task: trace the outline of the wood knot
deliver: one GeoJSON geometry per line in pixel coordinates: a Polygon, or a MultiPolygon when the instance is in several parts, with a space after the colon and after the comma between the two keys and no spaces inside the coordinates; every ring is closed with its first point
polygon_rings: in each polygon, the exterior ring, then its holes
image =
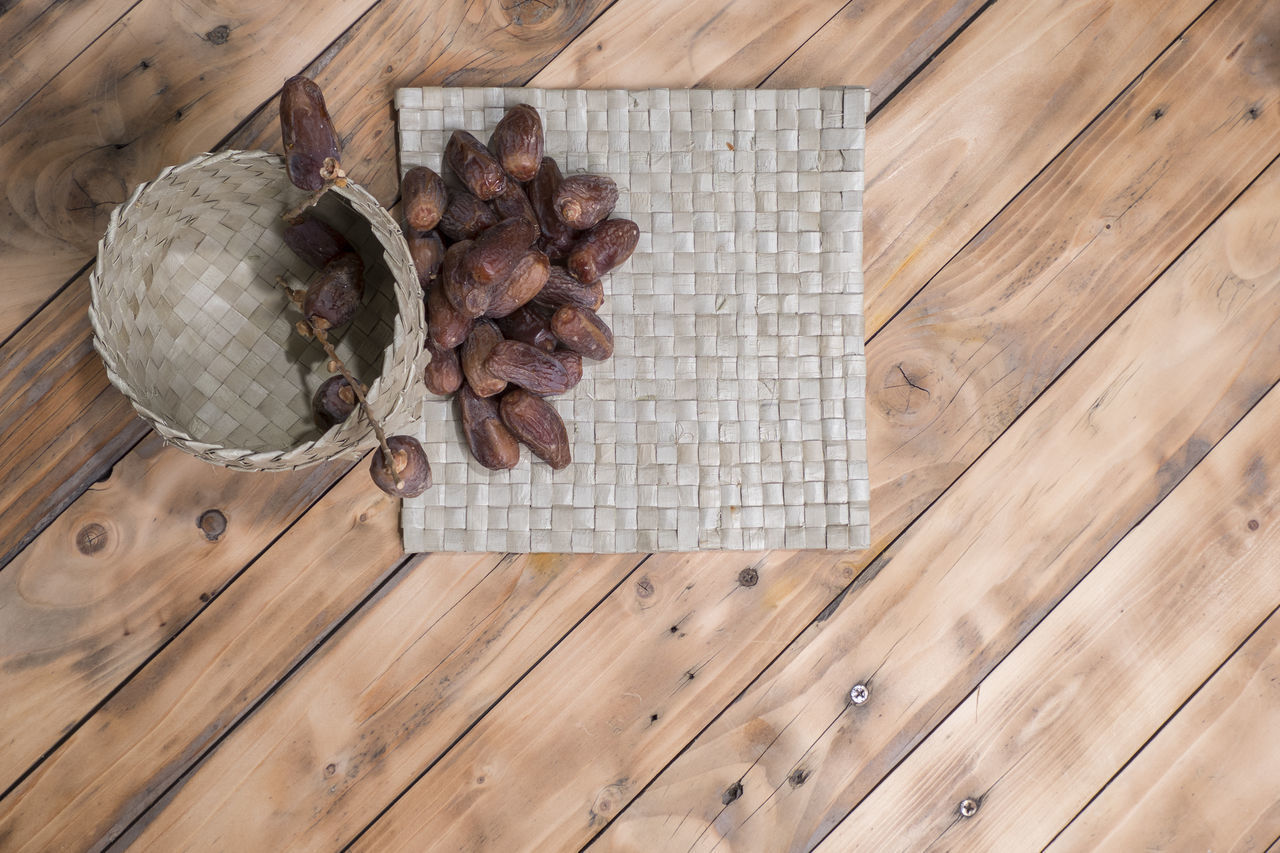
{"type": "Polygon", "coordinates": [[[1250,531],[1254,531],[1258,530],[1260,525],[1257,519],[1250,519],[1247,523],[1247,527],[1250,531]]]}
{"type": "Polygon", "coordinates": [[[727,787],[722,795],[722,804],[727,806],[742,796],[743,792],[743,786],[740,780],[727,787]]]}
{"type": "Polygon", "coordinates": [[[908,416],[913,420],[921,413],[929,408],[934,395],[933,390],[937,384],[937,379],[926,365],[898,362],[890,367],[883,377],[878,395],[880,404],[886,413],[897,418],[908,416]]]}
{"type": "Polygon", "coordinates": [[[752,587],[756,585],[759,579],[758,571],[755,568],[749,567],[742,570],[738,576],[738,583],[744,587],[752,587]]]}
{"type": "Polygon", "coordinates": [[[624,781],[621,781],[603,788],[598,794],[591,809],[594,818],[610,819],[618,810],[619,804],[625,801],[626,793],[624,781]]]}
{"type": "Polygon", "coordinates": [[[217,541],[226,530],[227,526],[227,520],[224,514],[216,509],[210,509],[201,514],[197,521],[197,525],[209,541],[217,541]]]}
{"type": "Polygon", "coordinates": [[[791,787],[798,787],[804,784],[810,776],[807,771],[803,769],[797,769],[788,777],[787,781],[791,787]]]}
{"type": "Polygon", "coordinates": [[[220,46],[226,43],[229,39],[231,31],[229,25],[219,25],[205,34],[205,39],[212,44],[220,46]]]}
{"type": "Polygon", "coordinates": [[[511,25],[518,27],[527,27],[539,25],[555,15],[561,5],[560,0],[502,0],[500,7],[504,16],[511,25]]]}
{"type": "Polygon", "coordinates": [[[654,594],[655,588],[648,576],[644,576],[636,582],[636,592],[638,596],[643,599],[648,599],[654,594]]]}
{"type": "Polygon", "coordinates": [[[107,529],[101,524],[95,522],[86,525],[79,530],[76,536],[76,547],[82,554],[91,555],[100,552],[106,547],[109,538],[107,529]]]}
{"type": "Polygon", "coordinates": [[[336,765],[333,763],[328,763],[324,769],[324,774],[327,778],[333,776],[336,772],[336,765]]]}

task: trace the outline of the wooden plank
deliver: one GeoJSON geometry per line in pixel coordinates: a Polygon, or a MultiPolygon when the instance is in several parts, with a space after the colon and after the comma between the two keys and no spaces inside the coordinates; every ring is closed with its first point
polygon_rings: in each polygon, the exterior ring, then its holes
{"type": "Polygon", "coordinates": [[[762,85],[769,88],[848,85],[855,84],[868,86],[873,112],[913,74],[922,68],[943,43],[957,33],[985,4],[985,0],[929,0],[911,4],[861,0],[847,3],[836,16],[783,63],[762,85]]]}
{"type": "MultiPolygon", "coordinates": [[[[0,403],[0,481],[16,485],[0,503],[1,564],[102,473],[141,435],[131,408],[110,387],[89,344],[87,277],[82,276],[56,297],[37,319],[0,349],[0,402],[22,397],[21,405],[0,403]],[[20,501],[20,513],[5,503],[20,501]]],[[[387,108],[394,86],[445,79],[469,62],[469,82],[509,83],[510,75],[531,75],[583,28],[602,2],[561,7],[544,14],[538,4],[502,9],[493,7],[477,20],[462,1],[447,9],[406,2],[383,4],[361,21],[338,46],[307,70],[326,87],[328,103],[344,129],[351,128],[343,145],[354,175],[370,176],[380,197],[389,204],[396,196],[394,133],[389,132],[387,108]],[[396,44],[395,54],[405,66],[399,79],[386,80],[384,51],[396,44]],[[387,103],[375,102],[368,92],[386,90],[387,103]],[[421,65],[428,65],[427,77],[415,78],[421,65]]],[[[258,111],[256,120],[230,140],[230,147],[279,149],[277,105],[272,101],[258,111]]]]}
{"type": "Polygon", "coordinates": [[[47,0],[43,2],[6,3],[0,13],[0,56],[5,58],[0,65],[0,127],[4,124],[20,106],[64,68],[115,21],[136,4],[139,0],[104,0],[100,2],[69,4],[47,0]]]}
{"type": "MultiPolygon", "coordinates": [[[[1207,850],[1264,851],[1280,833],[1280,792],[1275,783],[1275,768],[1280,767],[1280,704],[1280,615],[1274,612],[1260,628],[1134,758],[1046,849],[1052,853],[1068,851],[1190,849],[1207,850]]],[[[1167,689],[1162,683],[1154,690],[1161,694],[1167,689]]],[[[1203,625],[1198,616],[1194,620],[1197,630],[1203,625]]]]}
{"type": "MultiPolygon", "coordinates": [[[[839,554],[822,552],[810,556],[773,552],[752,563],[746,554],[718,553],[656,554],[642,567],[643,575],[616,590],[354,844],[354,850],[443,849],[559,850],[581,847],[645,784],[687,737],[686,731],[706,724],[749,680],[759,660],[777,653],[791,637],[782,628],[842,588],[853,572],[839,554]]],[[[767,740],[777,732],[761,730],[755,736],[767,740]]]]}
{"type": "Polygon", "coordinates": [[[656,840],[681,849],[709,849],[719,842],[778,850],[807,849],[823,837],[925,736],[1120,538],[1155,505],[1280,376],[1280,303],[1267,297],[1280,282],[1280,261],[1275,242],[1261,238],[1280,226],[1280,170],[1277,163],[1025,413],[916,523],[654,782],[601,838],[603,849],[642,849],[656,840]],[[849,688],[866,683],[872,696],[862,707],[849,703],[849,688]],[[742,795],[726,806],[719,793],[732,784],[742,784],[742,795]],[[752,740],[753,730],[786,731],[768,744],[752,740]]]}
{"type": "Polygon", "coordinates": [[[349,27],[375,0],[332,0],[280,7],[215,0],[194,5],[143,0],[10,118],[0,139],[0,161],[6,164],[0,201],[0,265],[7,273],[0,286],[0,339],[4,338],[92,258],[111,211],[138,182],[153,179],[163,166],[182,162],[213,145],[279,89],[282,78],[308,62],[349,27]],[[222,25],[228,28],[227,40],[211,39],[206,35],[222,25]]]}
{"type": "MultiPolygon", "coordinates": [[[[569,3],[472,3],[465,0],[453,0],[445,7],[406,0],[384,0],[373,13],[357,23],[339,45],[306,70],[325,90],[327,101],[344,106],[334,118],[343,128],[355,128],[352,138],[344,138],[344,168],[388,207],[396,199],[400,184],[391,106],[396,88],[411,86],[524,85],[581,32],[613,0],[591,0],[569,3]]],[[[267,104],[231,139],[230,147],[280,149],[276,104],[267,104]]]]}
{"type": "Polygon", "coordinates": [[[864,226],[867,332],[872,335],[974,236],[1082,129],[1118,94],[1117,80],[1133,80],[1208,4],[1200,0],[1114,4],[1104,0],[1039,0],[1039,2],[992,5],[869,123],[864,226]]]}
{"type": "Polygon", "coordinates": [[[92,483],[109,473],[112,464],[147,433],[148,426],[135,415],[127,400],[108,383],[103,363],[91,345],[91,330],[87,321],[88,288],[82,281],[57,296],[51,309],[42,312],[0,349],[0,482],[7,484],[0,496],[0,568],[4,565],[92,483]]]}
{"type": "Polygon", "coordinates": [[[685,0],[619,0],[586,31],[579,42],[556,58],[538,76],[537,85],[552,88],[629,88],[706,86],[727,88],[755,86],[838,12],[846,0],[809,0],[783,5],[769,0],[717,0],[714,4],[690,3],[685,0]]]}
{"type": "Polygon", "coordinates": [[[255,475],[216,467],[166,447],[153,434],[115,468],[111,477],[82,496],[0,573],[0,714],[0,790],[4,790],[152,654],[186,625],[278,531],[298,517],[350,463],[333,463],[271,477],[270,488],[255,475]],[[226,530],[212,541],[197,523],[206,512],[221,512],[226,530]]]}
{"type": "MultiPolygon", "coordinates": [[[[1035,631],[998,666],[967,699],[815,849],[823,853],[862,848],[888,851],[1041,849],[1230,653],[1280,604],[1280,492],[1273,484],[1280,471],[1280,443],[1275,442],[1275,425],[1280,417],[1280,389],[1273,390],[1054,610],[1035,631]],[[956,812],[965,797],[975,800],[978,811],[966,820],[956,812]]],[[[1260,847],[1280,825],[1275,765],[1259,764],[1257,754],[1244,759],[1242,785],[1253,775],[1268,789],[1271,814],[1260,827],[1247,827],[1248,815],[1231,807],[1222,816],[1224,834],[1249,832],[1260,847]]],[[[1250,260],[1266,263],[1271,274],[1262,280],[1273,288],[1280,279],[1280,243],[1261,250],[1246,246],[1250,260]]],[[[1176,835],[1175,847],[1202,850],[1190,837],[1176,835]]],[[[1270,229],[1275,229],[1280,193],[1272,193],[1270,229]]],[[[1228,785],[1220,780],[1212,785],[1226,796],[1228,785]]],[[[1230,774],[1226,755],[1215,757],[1230,774]]],[[[1108,849],[1150,849],[1117,844],[1108,849]]],[[[1191,791],[1211,786],[1199,779],[1191,791]]]]}
{"type": "MultiPolygon", "coordinates": [[[[431,555],[376,603],[366,607],[188,777],[173,797],[160,802],[119,845],[154,850],[203,849],[339,850],[428,765],[499,699],[514,680],[531,667],[644,558],[635,555],[558,557],[551,555],[431,555]],[[458,564],[465,559],[474,564],[465,572],[458,564]]],[[[364,548],[382,548],[381,544],[366,540],[364,548]]]]}
{"type": "MultiPolygon", "coordinates": [[[[21,850],[102,849],[289,671],[403,559],[398,540],[398,502],[366,487],[367,475],[362,466],[352,471],[311,511],[251,565],[185,629],[28,777],[0,805],[0,838],[10,837],[21,850]]],[[[428,571],[442,581],[433,589],[445,604],[467,590],[452,583],[486,559],[473,555],[436,559],[428,571]]],[[[237,534],[236,517],[228,513],[233,523],[226,536],[237,534]]]]}

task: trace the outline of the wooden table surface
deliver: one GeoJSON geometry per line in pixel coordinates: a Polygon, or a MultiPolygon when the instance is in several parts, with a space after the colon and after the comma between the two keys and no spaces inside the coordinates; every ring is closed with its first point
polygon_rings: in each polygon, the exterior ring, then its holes
{"type": "Polygon", "coordinates": [[[1280,843],[1280,131],[1280,4],[1266,0],[795,0],[471,0],[324,0],[312,3],[18,0],[0,3],[0,700],[0,850],[704,850],[1276,850],[1280,843]],[[590,556],[401,553],[397,505],[346,463],[275,475],[228,472],[163,446],[109,383],[89,341],[87,270],[111,208],[165,166],[218,147],[280,149],[275,98],[284,77],[303,71],[321,82],[345,141],[344,165],[389,206],[397,201],[392,92],[404,85],[679,86],[869,85],[865,251],[873,548],[862,552],[590,556]]]}

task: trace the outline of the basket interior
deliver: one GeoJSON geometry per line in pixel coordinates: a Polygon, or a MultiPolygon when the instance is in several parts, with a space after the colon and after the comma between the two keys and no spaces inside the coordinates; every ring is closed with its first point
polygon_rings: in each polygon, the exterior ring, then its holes
{"type": "MultiPolygon", "coordinates": [[[[275,280],[279,274],[298,286],[316,273],[284,244],[282,212],[299,198],[278,161],[250,162],[223,161],[188,170],[175,170],[147,188],[134,204],[106,253],[98,309],[115,333],[118,373],[142,404],[166,424],[200,442],[258,452],[284,451],[321,436],[312,419],[310,404],[315,389],[329,376],[322,347],[300,337],[293,326],[302,316],[275,280]]],[[[386,250],[365,219],[342,197],[331,191],[311,212],[345,234],[365,261],[365,303],[354,322],[332,334],[339,354],[364,384],[371,384],[381,373],[384,351],[392,344],[397,305],[386,250]]]]}

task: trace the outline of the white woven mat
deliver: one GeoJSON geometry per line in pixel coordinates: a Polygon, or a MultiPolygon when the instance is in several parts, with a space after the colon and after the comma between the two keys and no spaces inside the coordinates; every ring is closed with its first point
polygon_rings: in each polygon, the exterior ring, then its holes
{"type": "Polygon", "coordinates": [[[484,141],[508,106],[528,102],[543,114],[547,151],[567,174],[584,171],[612,176],[621,190],[616,215],[634,219],[642,230],[639,246],[627,265],[605,277],[606,302],[600,314],[615,331],[615,357],[603,363],[585,361],[579,386],[553,401],[568,426],[575,462],[558,473],[527,452],[514,470],[492,473],[470,459],[454,402],[427,395],[419,424],[436,482],[422,497],[403,502],[405,550],[623,553],[709,549],[856,548],[869,546],[861,260],[861,208],[867,91],[861,88],[780,90],[550,90],[511,88],[429,88],[398,91],[400,166],[441,168],[442,151],[452,129],[468,129],[484,141]]]}

